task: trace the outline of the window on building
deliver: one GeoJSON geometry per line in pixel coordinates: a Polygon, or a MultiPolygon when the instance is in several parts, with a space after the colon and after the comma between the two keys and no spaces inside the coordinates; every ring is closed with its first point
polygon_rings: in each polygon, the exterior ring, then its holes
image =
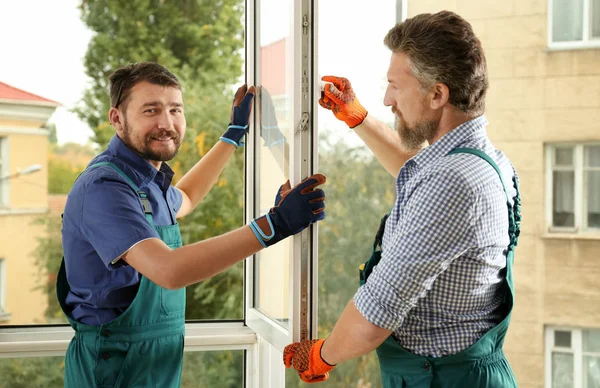
{"type": "Polygon", "coordinates": [[[5,179],[5,177],[8,173],[8,153],[7,149],[8,145],[8,142],[6,138],[0,137],[0,207],[7,206],[8,192],[8,179],[5,179]]]}
{"type": "Polygon", "coordinates": [[[549,44],[551,48],[567,48],[586,47],[600,45],[600,0],[550,0],[549,9],[549,44]]]}
{"type": "Polygon", "coordinates": [[[7,315],[6,306],[6,264],[5,265],[6,260],[4,258],[0,258],[0,320],[2,320],[3,316],[7,315]]]}
{"type": "Polygon", "coordinates": [[[547,386],[555,388],[600,388],[600,329],[580,329],[546,328],[546,372],[547,386]]]}
{"type": "Polygon", "coordinates": [[[547,147],[548,218],[551,231],[576,232],[595,232],[600,231],[600,197],[592,194],[600,192],[600,144],[555,144],[547,147]]]}

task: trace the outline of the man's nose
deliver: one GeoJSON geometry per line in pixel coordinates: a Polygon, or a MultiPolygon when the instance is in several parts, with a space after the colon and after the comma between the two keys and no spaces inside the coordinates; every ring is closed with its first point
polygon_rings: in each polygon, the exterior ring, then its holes
{"type": "Polygon", "coordinates": [[[157,125],[159,129],[172,129],[173,127],[173,121],[167,110],[159,115],[157,125]]]}
{"type": "Polygon", "coordinates": [[[385,106],[391,106],[395,105],[395,102],[391,95],[389,88],[389,85],[387,89],[386,88],[386,93],[385,93],[383,102],[385,106]]]}

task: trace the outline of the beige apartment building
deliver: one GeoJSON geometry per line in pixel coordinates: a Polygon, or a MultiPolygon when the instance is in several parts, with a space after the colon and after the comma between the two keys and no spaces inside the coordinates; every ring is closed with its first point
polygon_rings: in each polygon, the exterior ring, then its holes
{"type": "Polygon", "coordinates": [[[34,220],[48,210],[47,182],[48,178],[48,131],[42,127],[60,104],[0,82],[0,325],[8,325],[44,323],[44,312],[46,305],[44,294],[37,287],[40,282],[39,273],[32,254],[37,244],[36,237],[43,234],[42,226],[34,224],[34,220]]]}
{"type": "Polygon", "coordinates": [[[518,0],[505,2],[470,0],[409,0],[408,16],[445,9],[455,11],[470,21],[481,40],[487,57],[490,79],[486,115],[490,122],[488,132],[496,146],[509,156],[520,176],[523,207],[522,233],[516,252],[516,305],[505,348],[521,388],[564,387],[599,387],[600,381],[600,1],[518,0]]]}

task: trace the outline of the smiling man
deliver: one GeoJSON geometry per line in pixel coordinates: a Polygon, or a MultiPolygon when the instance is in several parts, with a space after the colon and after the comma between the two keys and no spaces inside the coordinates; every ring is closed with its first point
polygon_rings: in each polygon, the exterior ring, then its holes
{"type": "Polygon", "coordinates": [[[324,192],[315,188],[326,180],[320,173],[310,177],[293,188],[285,183],[277,194],[275,206],[265,215],[232,232],[183,247],[176,219],[190,213],[207,194],[246,134],[254,95],[254,87],[241,86],[235,95],[229,125],[220,140],[175,186],[171,185],[174,171],[165,163],[176,155],[186,132],[183,97],[177,78],[160,64],[144,62],[127,66],[114,72],[109,78],[111,107],[108,116],[116,131],[106,150],[93,159],[70,191],[63,217],[63,240],[64,258],[57,281],[57,293],[60,304],[76,333],[68,348],[65,363],[65,387],[179,387],[182,369],[185,314],[185,287],[210,277],[264,248],[274,244],[324,218],[324,192]]]}

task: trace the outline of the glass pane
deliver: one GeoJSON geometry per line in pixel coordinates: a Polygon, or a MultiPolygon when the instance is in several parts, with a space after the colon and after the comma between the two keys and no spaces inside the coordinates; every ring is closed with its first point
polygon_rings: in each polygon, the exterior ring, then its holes
{"type": "Polygon", "coordinates": [[[573,354],[556,353],[552,353],[552,388],[572,388],[574,383],[574,373],[573,354]]]}
{"type": "MultiPolygon", "coordinates": [[[[331,111],[318,107],[319,139],[319,170],[329,178],[325,188],[327,199],[327,218],[319,223],[319,293],[318,297],[319,337],[324,338],[329,334],[345,306],[359,287],[358,266],[368,259],[381,217],[393,206],[396,194],[394,178],[386,172],[360,139],[346,124],[335,118],[331,111]]],[[[319,1],[318,15],[335,15],[335,20],[343,20],[346,25],[361,25],[361,28],[344,28],[344,40],[339,39],[339,25],[332,22],[332,16],[319,16],[318,77],[329,75],[343,76],[349,79],[362,105],[375,117],[394,129],[394,117],[389,107],[382,105],[387,82],[387,73],[391,52],[381,43],[388,31],[397,22],[397,2],[393,0],[382,0],[372,7],[365,7],[362,1],[348,1],[343,8],[336,1],[319,1]],[[346,46],[347,42],[368,42],[361,46],[361,57],[369,60],[356,60],[355,51],[346,46]]],[[[372,351],[368,356],[338,365],[331,373],[329,380],[323,383],[323,387],[381,387],[381,379],[376,353],[372,351]]],[[[297,374],[288,373],[288,382],[299,382],[297,374]]],[[[305,386],[298,383],[289,387],[305,386]]]]}
{"type": "Polygon", "coordinates": [[[600,171],[588,171],[585,175],[586,179],[587,191],[587,224],[589,228],[600,228],[600,171]]]}
{"type": "MultiPolygon", "coordinates": [[[[189,2],[157,2],[155,7],[137,7],[134,13],[126,2],[104,2],[102,7],[95,6],[99,2],[62,1],[56,4],[43,0],[33,0],[24,2],[0,2],[0,35],[11,39],[2,39],[3,60],[0,69],[0,101],[10,100],[17,103],[3,104],[0,114],[0,143],[6,141],[7,147],[0,146],[0,159],[9,161],[0,174],[11,176],[0,185],[0,195],[6,203],[0,203],[15,211],[0,215],[0,237],[11,244],[2,244],[1,258],[5,259],[5,314],[0,314],[0,324],[18,325],[66,322],[56,302],[55,281],[62,255],[61,236],[61,216],[67,195],[76,178],[94,156],[103,151],[115,131],[108,121],[109,99],[106,80],[112,71],[128,63],[147,60],[159,62],[173,72],[184,86],[187,130],[177,157],[168,163],[175,170],[174,184],[217,142],[229,120],[234,87],[243,82],[244,24],[244,0],[189,2]],[[56,42],[69,42],[61,47],[61,61],[43,61],[44,65],[32,73],[31,64],[56,56],[56,42]],[[14,34],[25,25],[36,25],[44,34],[14,34]],[[36,171],[27,167],[42,166],[36,171]],[[59,27],[52,21],[61,19],[59,27]],[[8,189],[5,197],[1,185],[8,189]]],[[[235,154],[211,192],[196,210],[180,221],[184,245],[227,232],[243,224],[244,151],[235,154]]],[[[242,263],[233,268],[187,289],[187,319],[243,319],[242,263]]]]}
{"type": "MultiPolygon", "coordinates": [[[[291,23],[292,0],[260,0],[260,19],[261,27],[259,43],[260,53],[258,114],[261,134],[261,141],[258,148],[257,163],[258,182],[257,190],[259,214],[265,214],[274,204],[274,200],[279,188],[289,177],[289,144],[292,138],[292,109],[293,59],[291,45],[291,23]]],[[[255,307],[259,309],[286,327],[289,314],[289,292],[290,238],[283,241],[260,252],[255,263],[255,307]]]]}
{"type": "Polygon", "coordinates": [[[553,42],[581,41],[583,36],[583,0],[553,0],[553,25],[552,38],[553,42]]]}
{"type": "MultiPolygon", "coordinates": [[[[244,351],[184,352],[184,359],[181,388],[210,388],[214,387],[235,388],[243,386],[244,364],[244,351]]],[[[57,388],[63,387],[64,357],[45,357],[41,358],[0,358],[0,388],[28,388],[32,387],[57,388]]]]}
{"type": "Polygon", "coordinates": [[[56,388],[60,388],[64,387],[64,381],[63,377],[64,369],[64,357],[60,356],[58,357],[24,358],[0,358],[0,388],[29,388],[33,387],[56,388]]]}
{"type": "Polygon", "coordinates": [[[583,350],[585,352],[600,352],[600,330],[582,330],[582,334],[583,350]]]}
{"type": "Polygon", "coordinates": [[[574,172],[570,171],[554,171],[553,176],[553,226],[560,227],[574,227],[575,223],[574,218],[574,172]]]}
{"type": "Polygon", "coordinates": [[[184,360],[182,376],[181,388],[211,388],[215,387],[232,388],[236,388],[243,387],[244,371],[244,351],[239,350],[233,351],[190,352],[184,352],[184,360]]]}
{"type": "Polygon", "coordinates": [[[555,331],[554,334],[554,346],[557,347],[561,347],[570,348],[571,346],[571,332],[569,331],[555,331]]]}
{"type": "Polygon", "coordinates": [[[592,0],[592,4],[591,8],[592,14],[592,23],[591,30],[592,38],[600,38],[600,0],[592,0]]]}
{"type": "Polygon", "coordinates": [[[585,165],[589,167],[600,167],[600,146],[586,146],[584,147],[585,153],[585,165]]]}
{"type": "Polygon", "coordinates": [[[557,147],[555,150],[555,156],[554,165],[557,166],[572,166],[573,164],[573,148],[557,147]]]}
{"type": "Polygon", "coordinates": [[[600,388],[600,357],[594,356],[583,356],[583,388],[600,388]]]}

